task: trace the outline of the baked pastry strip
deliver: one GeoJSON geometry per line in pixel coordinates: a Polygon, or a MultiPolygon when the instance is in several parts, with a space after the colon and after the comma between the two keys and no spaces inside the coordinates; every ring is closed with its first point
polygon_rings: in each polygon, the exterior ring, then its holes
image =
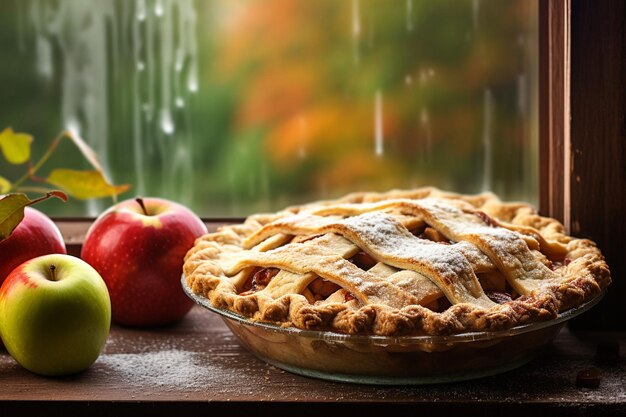
{"type": "Polygon", "coordinates": [[[412,270],[430,279],[446,296],[452,304],[468,303],[488,308],[494,304],[484,293],[472,268],[467,259],[452,245],[445,245],[417,238],[389,214],[375,212],[343,219],[329,218],[303,214],[287,217],[266,225],[250,237],[244,241],[244,247],[277,233],[303,234],[318,233],[337,233],[347,238],[376,259],[394,267],[412,270]]]}
{"type": "Polygon", "coordinates": [[[398,308],[411,304],[417,304],[418,300],[413,296],[395,285],[360,268],[341,256],[337,248],[343,246],[352,246],[351,242],[337,235],[330,234],[302,244],[287,245],[266,252],[244,251],[231,254],[230,259],[225,260],[223,269],[226,275],[233,275],[243,268],[250,266],[273,267],[301,274],[312,272],[325,279],[345,288],[349,291],[364,304],[383,304],[398,308]]]}
{"type": "MultiPolygon", "coordinates": [[[[391,209],[404,214],[411,214],[423,218],[427,223],[453,241],[465,241],[473,244],[486,254],[504,275],[512,288],[522,295],[527,295],[540,286],[554,282],[560,277],[548,268],[534,256],[529,247],[527,239],[522,239],[519,234],[504,228],[488,224],[489,219],[485,219],[478,210],[472,210],[471,205],[464,209],[459,208],[463,201],[458,201],[451,203],[447,200],[443,201],[439,199],[427,198],[420,200],[390,200],[379,203],[371,203],[367,204],[330,206],[313,212],[317,214],[334,215],[353,215],[386,209],[391,209]]],[[[537,241],[536,246],[541,246],[537,241]]],[[[261,229],[254,234],[260,233],[261,229]]]]}

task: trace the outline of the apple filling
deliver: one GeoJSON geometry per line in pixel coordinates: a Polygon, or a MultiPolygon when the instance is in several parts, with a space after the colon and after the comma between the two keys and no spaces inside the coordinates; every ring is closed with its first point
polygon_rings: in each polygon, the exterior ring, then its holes
{"type": "Polygon", "coordinates": [[[519,297],[519,295],[509,284],[503,274],[496,270],[476,274],[477,277],[486,295],[494,302],[500,304],[511,301],[519,297]]]}
{"type": "Polygon", "coordinates": [[[366,253],[362,251],[360,251],[350,258],[348,260],[355,265],[364,270],[368,270],[374,267],[378,263],[373,257],[366,253]]]}
{"type": "Polygon", "coordinates": [[[437,230],[431,227],[424,222],[420,222],[413,225],[409,230],[413,235],[421,239],[424,239],[439,243],[450,244],[450,240],[437,230]]]}
{"type": "Polygon", "coordinates": [[[448,309],[452,305],[445,296],[437,299],[423,306],[435,312],[442,312],[448,309]]]}
{"type": "Polygon", "coordinates": [[[265,289],[270,282],[273,277],[279,273],[280,269],[276,268],[256,268],[254,272],[250,276],[243,289],[240,295],[248,295],[261,290],[265,289]]]}
{"type": "MultiPolygon", "coordinates": [[[[306,297],[311,304],[322,302],[349,302],[356,299],[353,294],[338,285],[319,276],[316,276],[303,291],[302,295],[306,297]]],[[[239,295],[246,296],[262,290],[266,288],[274,277],[280,272],[279,268],[267,267],[269,268],[257,267],[240,272],[248,276],[240,290],[239,295]]],[[[320,235],[294,235],[284,237],[276,240],[275,244],[269,244],[263,250],[268,250],[289,244],[297,244],[307,242],[322,236],[320,235]]],[[[364,270],[368,270],[376,265],[378,262],[365,252],[360,251],[348,259],[352,263],[364,270]]]]}
{"type": "MultiPolygon", "coordinates": [[[[306,297],[311,304],[322,302],[348,302],[356,299],[349,291],[342,288],[338,285],[321,277],[315,276],[308,286],[303,290],[302,295],[306,297]]],[[[281,271],[277,268],[256,268],[250,275],[250,277],[239,294],[243,296],[252,294],[266,288],[274,277],[281,271]]]]}
{"type": "Polygon", "coordinates": [[[568,266],[572,261],[572,259],[566,257],[561,260],[549,260],[547,264],[547,265],[551,270],[556,271],[560,269],[568,266]]]}

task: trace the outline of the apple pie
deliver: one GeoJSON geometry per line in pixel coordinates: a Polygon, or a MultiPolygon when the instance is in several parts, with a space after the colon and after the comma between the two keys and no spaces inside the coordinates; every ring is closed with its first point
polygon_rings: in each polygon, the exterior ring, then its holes
{"type": "Polygon", "coordinates": [[[611,281],[609,270],[600,251],[592,241],[568,236],[559,221],[538,215],[532,207],[523,203],[505,203],[490,193],[469,196],[446,192],[433,188],[422,188],[417,190],[351,194],[343,198],[288,208],[277,213],[252,215],[242,224],[225,226],[198,239],[185,258],[184,273],[187,285],[196,294],[207,298],[213,307],[229,310],[248,319],[304,329],[325,330],[348,334],[403,335],[442,335],[476,331],[493,331],[552,318],[601,294],[611,281]]]}

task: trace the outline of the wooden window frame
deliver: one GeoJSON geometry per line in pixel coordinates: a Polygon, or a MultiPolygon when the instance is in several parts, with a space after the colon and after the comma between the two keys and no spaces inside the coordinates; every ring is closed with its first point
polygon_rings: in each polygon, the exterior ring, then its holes
{"type": "Polygon", "coordinates": [[[570,0],[545,1],[539,0],[539,135],[540,139],[539,150],[539,193],[540,211],[545,215],[559,219],[569,229],[569,221],[570,187],[565,185],[569,182],[568,158],[570,142],[570,136],[568,119],[570,114],[569,101],[570,87],[569,82],[570,0]]]}
{"type": "Polygon", "coordinates": [[[575,326],[597,329],[625,329],[626,305],[621,299],[626,293],[623,277],[626,272],[625,244],[621,241],[626,234],[626,151],[626,5],[618,0],[587,1],[583,0],[539,0],[540,54],[540,185],[540,213],[560,219],[572,234],[593,239],[603,251],[612,273],[613,282],[604,301],[598,307],[575,322],[575,326]]]}

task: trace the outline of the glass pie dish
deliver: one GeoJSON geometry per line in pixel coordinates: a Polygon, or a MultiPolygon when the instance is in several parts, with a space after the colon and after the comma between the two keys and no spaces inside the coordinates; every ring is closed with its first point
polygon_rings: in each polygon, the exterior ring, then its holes
{"type": "Polygon", "coordinates": [[[537,356],[543,347],[550,343],[568,320],[587,311],[599,302],[603,296],[596,297],[584,304],[559,314],[555,319],[518,326],[503,331],[471,332],[449,335],[428,336],[424,335],[391,337],[371,335],[350,335],[327,331],[304,330],[251,320],[230,311],[214,307],[207,298],[193,293],[183,277],[182,284],[185,293],[195,302],[208,310],[218,314],[244,347],[261,360],[284,370],[301,375],[335,381],[367,384],[414,385],[459,381],[483,377],[509,371],[525,364],[537,356]]]}

